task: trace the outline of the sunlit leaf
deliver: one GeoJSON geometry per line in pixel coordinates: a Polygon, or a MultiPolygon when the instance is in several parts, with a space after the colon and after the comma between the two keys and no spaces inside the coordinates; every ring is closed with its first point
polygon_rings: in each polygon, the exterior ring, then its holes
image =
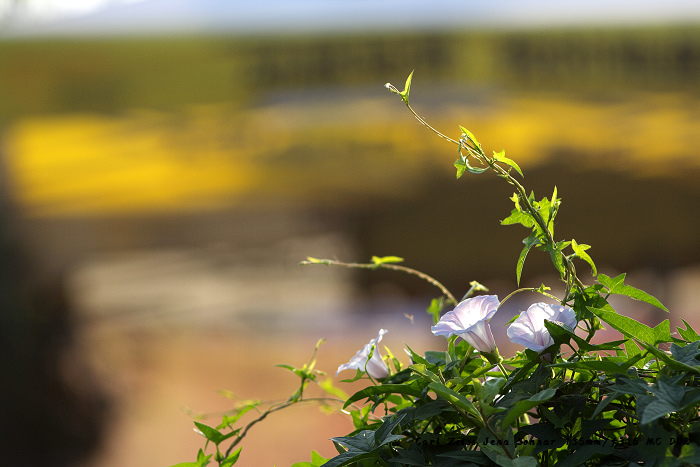
{"type": "Polygon", "coordinates": [[[571,243],[572,248],[577,256],[588,263],[592,269],[592,275],[595,276],[597,275],[597,269],[591,257],[587,254],[585,250],[589,249],[591,247],[589,245],[581,244],[580,245],[572,238],[571,243]]]}
{"type": "Polygon", "coordinates": [[[588,307],[588,310],[615,329],[627,336],[652,346],[662,342],[671,342],[669,321],[665,320],[654,328],[652,328],[638,321],[618,313],[608,306],[607,308],[602,308],[588,307]]]}
{"type": "Polygon", "coordinates": [[[516,273],[517,283],[519,286],[521,277],[522,271],[526,257],[532,247],[538,245],[540,241],[534,230],[527,238],[522,241],[526,245],[521,252],[518,259],[516,269],[516,273]]]}
{"type": "Polygon", "coordinates": [[[523,177],[524,176],[522,171],[516,162],[510,159],[505,156],[505,150],[502,150],[499,152],[494,151],[493,154],[494,159],[499,162],[502,162],[513,168],[523,177]]]}
{"type": "Polygon", "coordinates": [[[623,273],[613,278],[603,274],[599,274],[597,280],[608,289],[610,294],[624,295],[633,298],[633,299],[646,302],[668,312],[669,310],[657,299],[651,295],[637,288],[624,284],[624,280],[627,275],[623,273]]]}
{"type": "Polygon", "coordinates": [[[473,134],[463,126],[460,126],[460,129],[466,138],[472,143],[475,148],[480,148],[481,146],[480,144],[473,134]]]}
{"type": "Polygon", "coordinates": [[[232,453],[220,462],[219,467],[231,467],[237,462],[241,452],[242,448],[238,448],[235,452],[232,453]]]}
{"type": "Polygon", "coordinates": [[[675,327],[679,333],[686,341],[691,342],[700,341],[700,336],[686,321],[682,319],[682,323],[686,326],[686,329],[682,329],[679,327],[675,327]]]}
{"type": "Polygon", "coordinates": [[[400,257],[394,256],[386,256],[382,257],[372,256],[372,261],[375,265],[379,265],[389,263],[399,263],[404,261],[404,259],[400,257]]]}
{"type": "Polygon", "coordinates": [[[412,79],[412,78],[414,71],[412,71],[409,75],[406,81],[405,86],[403,91],[399,93],[399,94],[406,105],[409,105],[409,96],[412,79]]]}

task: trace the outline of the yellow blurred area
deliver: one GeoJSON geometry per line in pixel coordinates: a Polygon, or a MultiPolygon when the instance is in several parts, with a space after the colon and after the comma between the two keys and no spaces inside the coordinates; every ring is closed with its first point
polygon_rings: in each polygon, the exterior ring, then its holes
{"type": "Polygon", "coordinates": [[[231,154],[206,144],[199,144],[195,153],[186,145],[180,145],[163,132],[162,115],[138,114],[124,117],[111,117],[96,115],[73,115],[27,119],[21,121],[14,126],[10,136],[9,163],[20,201],[34,215],[65,215],[136,212],[152,210],[173,211],[216,207],[222,198],[247,190],[256,181],[256,169],[234,158],[231,154]]]}
{"type": "MultiPolygon", "coordinates": [[[[233,110],[220,106],[200,107],[176,114],[152,111],[132,112],[124,115],[72,114],[22,118],[9,131],[8,164],[18,200],[29,216],[60,216],[138,213],[158,211],[174,212],[216,208],[271,196],[300,197],[313,204],[328,195],[351,192],[360,193],[400,194],[428,166],[448,169],[453,148],[423,128],[403,123],[410,116],[399,114],[402,104],[388,94],[386,99],[311,103],[302,106],[279,104],[245,110],[233,110]]],[[[574,163],[620,170],[633,169],[635,176],[668,175],[674,171],[674,160],[697,166],[700,162],[693,149],[700,145],[700,106],[697,98],[671,94],[639,94],[624,100],[594,101],[548,96],[507,96],[490,98],[488,105],[466,106],[451,104],[438,111],[431,108],[423,115],[438,128],[457,138],[453,130],[459,122],[474,132],[488,150],[506,149],[509,156],[525,166],[539,164],[548,159],[587,154],[574,163]]],[[[420,97],[420,84],[413,91],[420,97]]]]}

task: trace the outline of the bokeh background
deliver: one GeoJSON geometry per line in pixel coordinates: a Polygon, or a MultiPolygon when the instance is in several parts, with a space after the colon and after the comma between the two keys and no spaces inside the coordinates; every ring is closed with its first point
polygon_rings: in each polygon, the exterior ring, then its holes
{"type": "MultiPolygon", "coordinates": [[[[388,80],[400,88],[414,69],[411,103],[425,118],[448,135],[458,137],[460,123],[475,133],[487,151],[504,149],[525,170],[525,182],[539,197],[550,196],[555,185],[563,200],[556,235],[589,244],[600,271],[610,275],[628,272],[628,283],[652,293],[669,307],[673,326],[683,318],[697,327],[700,313],[700,4],[690,1],[497,2],[289,1],[249,2],[213,0],[74,1],[0,0],[0,242],[1,441],[4,463],[21,466],[165,466],[194,459],[203,439],[192,431],[192,415],[215,425],[220,412],[235,404],[220,393],[228,390],[241,399],[285,400],[295,389],[295,376],[273,365],[306,363],[319,337],[329,339],[318,351],[318,367],[332,373],[383,327],[389,330],[384,341],[400,359],[404,342],[417,351],[442,348],[445,340],[431,335],[425,308],[439,292],[414,277],[394,273],[297,266],[307,256],[366,262],[373,255],[394,255],[440,280],[459,297],[475,279],[502,296],[515,289],[515,263],[527,230],[498,225],[511,212],[510,188],[490,175],[454,177],[455,149],[416,123],[398,98],[383,88],[388,80]]],[[[307,406],[276,414],[250,432],[238,466],[285,465],[308,459],[312,448],[329,457],[335,452],[328,439],[351,431],[348,419],[307,406]]],[[[547,255],[531,252],[523,272],[524,286],[557,285],[547,255]]],[[[520,293],[494,320],[496,338],[509,353],[502,324],[538,298],[520,293]]],[[[617,310],[656,325],[665,314],[624,299],[617,310]]]]}

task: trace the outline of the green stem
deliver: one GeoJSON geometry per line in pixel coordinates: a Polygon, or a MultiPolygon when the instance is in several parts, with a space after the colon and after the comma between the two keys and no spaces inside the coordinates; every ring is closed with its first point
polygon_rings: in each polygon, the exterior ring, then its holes
{"type": "Polygon", "coordinates": [[[433,277],[415,269],[399,265],[382,263],[378,264],[372,263],[348,263],[335,260],[321,259],[323,260],[314,260],[302,261],[300,265],[320,264],[340,266],[348,268],[374,269],[381,268],[404,272],[418,277],[439,288],[449,301],[456,305],[459,304],[458,303],[453,294],[441,283],[433,277]]]}
{"type": "Polygon", "coordinates": [[[303,402],[338,402],[344,405],[345,401],[341,399],[320,397],[321,398],[311,398],[285,402],[271,408],[264,412],[256,419],[252,421],[245,427],[243,431],[231,444],[225,452],[225,457],[228,457],[236,446],[242,441],[252,427],[266,418],[271,414],[278,411],[289,407],[295,404],[303,402]]]}
{"type": "MultiPolygon", "coordinates": [[[[481,163],[489,166],[492,170],[505,179],[517,190],[519,199],[524,203],[525,208],[537,224],[545,236],[545,243],[550,247],[556,249],[556,243],[550,230],[538,210],[534,208],[530,202],[525,189],[509,172],[498,165],[494,159],[486,156],[481,148],[473,148],[467,145],[463,141],[458,141],[445,135],[433,127],[424,119],[413,110],[409,103],[405,101],[405,104],[414,117],[423,125],[440,137],[452,143],[456,144],[462,149],[467,151],[481,163]]],[[[570,258],[562,255],[566,272],[564,279],[567,285],[565,300],[567,300],[569,296],[571,286],[575,286],[582,291],[586,288],[575,273],[575,269],[573,263],[570,258]]],[[[389,88],[399,94],[398,90],[391,85],[389,88]]]]}
{"type": "Polygon", "coordinates": [[[505,379],[507,380],[508,376],[508,374],[505,368],[501,362],[498,362],[497,365],[499,368],[505,379]]]}

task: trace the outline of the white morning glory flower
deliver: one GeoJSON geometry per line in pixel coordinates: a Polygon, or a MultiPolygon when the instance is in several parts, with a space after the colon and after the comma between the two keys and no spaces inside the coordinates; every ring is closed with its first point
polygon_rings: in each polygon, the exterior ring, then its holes
{"type": "Polygon", "coordinates": [[[339,366],[336,375],[340,372],[347,369],[356,369],[368,373],[373,379],[381,379],[386,378],[389,374],[389,370],[382,358],[377,347],[383,336],[388,331],[384,329],[380,329],[376,338],[371,340],[347,363],[339,366]],[[372,354],[368,362],[368,355],[372,354]]]}
{"type": "Polygon", "coordinates": [[[508,336],[512,342],[522,345],[534,351],[539,352],[552,345],[554,341],[545,326],[544,322],[545,320],[557,322],[573,330],[577,326],[577,322],[574,310],[568,307],[543,303],[535,303],[529,307],[527,311],[522,312],[519,316],[509,327],[507,331],[508,336]]]}
{"type": "Polygon", "coordinates": [[[441,335],[447,337],[457,335],[466,341],[478,351],[487,353],[491,353],[497,348],[488,322],[496,312],[500,303],[497,295],[482,295],[465,300],[460,303],[451,311],[444,314],[436,325],[431,328],[434,335],[441,335]]]}

